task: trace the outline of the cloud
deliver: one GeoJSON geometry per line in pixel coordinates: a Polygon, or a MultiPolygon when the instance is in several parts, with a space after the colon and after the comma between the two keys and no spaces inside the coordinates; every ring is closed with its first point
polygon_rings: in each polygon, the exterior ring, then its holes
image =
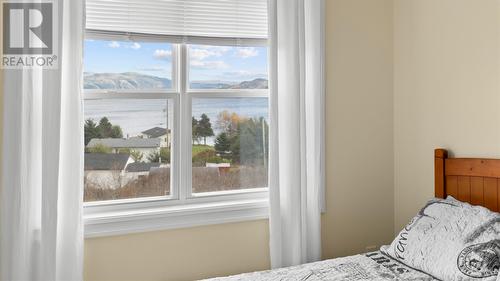
{"type": "Polygon", "coordinates": [[[211,56],[214,56],[214,53],[208,50],[204,49],[191,49],[189,54],[191,59],[196,60],[202,60],[211,56]]]}
{"type": "Polygon", "coordinates": [[[157,49],[156,49],[153,55],[154,58],[156,59],[163,60],[167,60],[171,57],[172,53],[172,51],[171,50],[157,49]]]}
{"type": "Polygon", "coordinates": [[[130,48],[136,50],[141,48],[141,45],[139,43],[135,42],[130,44],[126,44],[122,45],[121,43],[116,41],[111,41],[113,42],[108,43],[108,47],[113,48],[121,48],[119,47],[130,48]]]}
{"type": "Polygon", "coordinates": [[[203,60],[210,57],[220,57],[230,50],[231,49],[230,47],[210,46],[198,46],[195,48],[190,48],[189,54],[191,59],[198,60],[203,60]]]}
{"type": "Polygon", "coordinates": [[[197,48],[213,50],[218,50],[224,52],[225,52],[229,51],[232,47],[227,46],[223,46],[205,45],[196,45],[197,48]]]}
{"type": "Polygon", "coordinates": [[[118,48],[120,47],[120,43],[116,42],[118,41],[113,41],[109,43],[108,42],[108,47],[113,48],[118,48]]]}
{"type": "Polygon", "coordinates": [[[190,64],[193,68],[204,69],[224,69],[230,67],[225,62],[221,61],[208,61],[196,60],[192,60],[191,59],[190,64]]]}
{"type": "Polygon", "coordinates": [[[250,57],[254,57],[258,55],[258,51],[256,48],[252,47],[247,47],[243,48],[238,48],[235,53],[235,54],[237,57],[245,59],[250,57]]]}
{"type": "Polygon", "coordinates": [[[129,47],[135,50],[140,49],[141,47],[141,45],[139,43],[135,42],[129,47]]]}

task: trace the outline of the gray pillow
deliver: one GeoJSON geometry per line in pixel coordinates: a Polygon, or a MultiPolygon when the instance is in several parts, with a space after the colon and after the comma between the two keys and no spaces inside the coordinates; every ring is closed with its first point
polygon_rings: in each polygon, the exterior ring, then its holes
{"type": "Polygon", "coordinates": [[[479,206],[473,206],[450,197],[446,199],[432,199],[426,205],[397,236],[390,246],[382,246],[381,251],[409,266],[422,271],[442,280],[468,280],[495,281],[499,273],[500,261],[500,214],[479,206]]]}

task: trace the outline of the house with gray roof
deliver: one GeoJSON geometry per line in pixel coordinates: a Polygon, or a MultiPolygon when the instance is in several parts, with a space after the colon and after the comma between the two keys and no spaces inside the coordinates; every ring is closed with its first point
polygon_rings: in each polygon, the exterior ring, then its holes
{"type": "Polygon", "coordinates": [[[125,170],[128,173],[146,172],[150,173],[148,172],[153,168],[155,168],[160,167],[160,163],[152,163],[138,162],[134,162],[136,163],[132,163],[128,164],[125,170]]]}
{"type": "Polygon", "coordinates": [[[159,152],[161,143],[161,140],[157,138],[149,138],[134,137],[130,138],[111,138],[99,139],[97,138],[91,139],[87,146],[89,149],[100,146],[110,147],[113,153],[127,152],[130,153],[134,151],[142,153],[143,157],[140,159],[135,159],[138,161],[147,161],[148,155],[159,152]]]}
{"type": "Polygon", "coordinates": [[[113,148],[156,148],[160,147],[160,140],[154,138],[148,139],[137,137],[133,137],[131,138],[108,138],[102,139],[94,138],[88,143],[87,147],[92,147],[101,144],[113,148]]]}
{"type": "Polygon", "coordinates": [[[107,189],[115,189],[123,186],[123,176],[124,176],[126,167],[134,161],[129,154],[121,153],[112,154],[102,153],[85,153],[84,158],[84,178],[86,186],[93,186],[94,188],[107,189]]]}
{"type": "Polygon", "coordinates": [[[161,147],[170,147],[171,137],[171,130],[166,128],[158,127],[154,127],[152,128],[141,132],[140,137],[146,138],[149,139],[156,138],[160,139],[161,143],[161,147]]]}
{"type": "Polygon", "coordinates": [[[136,162],[134,163],[129,163],[125,169],[124,178],[124,182],[126,183],[134,181],[142,177],[145,177],[149,175],[152,170],[160,168],[163,165],[159,163],[143,162],[136,162]]]}
{"type": "Polygon", "coordinates": [[[85,153],[84,158],[84,171],[108,170],[112,170],[123,171],[127,166],[130,162],[130,155],[121,153],[117,154],[95,153],[85,153]]]}
{"type": "Polygon", "coordinates": [[[142,132],[142,134],[149,137],[150,138],[158,138],[165,135],[170,132],[170,130],[165,128],[157,127],[153,127],[155,128],[152,128],[142,132]]]}

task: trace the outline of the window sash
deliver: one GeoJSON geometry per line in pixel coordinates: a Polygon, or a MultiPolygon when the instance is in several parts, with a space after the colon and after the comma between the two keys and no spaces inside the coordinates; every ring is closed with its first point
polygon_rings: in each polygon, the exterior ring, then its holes
{"type": "Polygon", "coordinates": [[[124,199],[96,201],[84,203],[85,212],[86,216],[108,212],[117,212],[169,206],[176,206],[240,200],[258,200],[268,198],[268,187],[198,193],[192,193],[192,130],[191,126],[192,110],[192,98],[234,98],[243,97],[247,98],[268,97],[269,93],[268,89],[233,89],[229,90],[213,89],[189,89],[189,64],[187,44],[173,44],[172,49],[172,89],[164,90],[84,90],[83,100],[92,99],[170,99],[174,101],[174,123],[171,154],[171,194],[167,196],[144,197],[124,199]]]}

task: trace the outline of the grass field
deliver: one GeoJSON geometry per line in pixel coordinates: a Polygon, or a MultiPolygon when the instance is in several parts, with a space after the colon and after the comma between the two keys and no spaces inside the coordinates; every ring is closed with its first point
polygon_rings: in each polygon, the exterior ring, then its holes
{"type": "Polygon", "coordinates": [[[208,150],[215,151],[215,150],[213,146],[205,145],[193,145],[192,148],[192,156],[195,156],[201,152],[208,150]]]}

